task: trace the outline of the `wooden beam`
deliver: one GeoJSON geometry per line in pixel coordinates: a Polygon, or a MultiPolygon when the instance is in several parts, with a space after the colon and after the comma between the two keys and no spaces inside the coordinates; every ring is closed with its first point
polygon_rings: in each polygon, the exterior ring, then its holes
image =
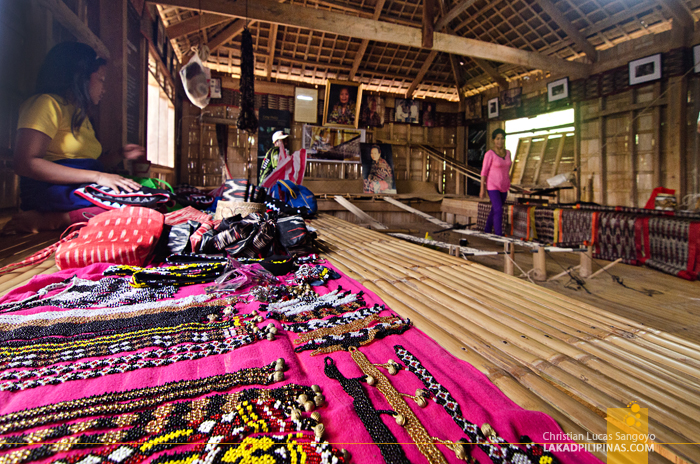
{"type": "Polygon", "coordinates": [[[444,27],[446,27],[449,23],[470,6],[476,2],[476,0],[463,0],[463,1],[454,6],[451,10],[440,18],[435,25],[435,30],[440,31],[444,27]]]}
{"type": "Polygon", "coordinates": [[[655,9],[656,5],[650,2],[645,2],[626,9],[603,20],[595,22],[596,23],[580,32],[585,37],[586,37],[626,21],[631,18],[635,17],[647,11],[655,9]]]}
{"type": "Polygon", "coordinates": [[[203,14],[194,16],[177,23],[171,25],[166,28],[166,34],[169,39],[173,39],[187,35],[230,20],[230,17],[226,16],[205,13],[203,14]]]}
{"type": "Polygon", "coordinates": [[[337,202],[360,219],[361,220],[370,224],[373,229],[387,229],[386,226],[369,215],[340,195],[333,196],[337,202]]]}
{"type": "Polygon", "coordinates": [[[549,0],[535,0],[540,6],[552,19],[574,42],[588,57],[592,62],[596,62],[598,58],[598,55],[596,50],[577,29],[571,23],[559,9],[549,0]]]}
{"type": "Polygon", "coordinates": [[[659,4],[670,13],[674,20],[678,22],[681,27],[691,32],[694,30],[695,20],[691,11],[690,11],[685,3],[679,0],[658,0],[659,4]]]}
{"type": "Polygon", "coordinates": [[[435,0],[423,0],[422,31],[423,32],[422,39],[422,47],[430,49],[433,45],[434,22],[435,8],[435,0]]]}
{"type": "Polygon", "coordinates": [[[429,69],[432,64],[438,53],[437,51],[433,50],[429,54],[422,66],[418,74],[411,84],[409,88],[406,93],[406,98],[410,99],[418,86],[429,69]]]}
{"type": "MultiPolygon", "coordinates": [[[[226,43],[230,41],[240,33],[242,32],[246,25],[246,21],[243,19],[239,19],[232,22],[223,30],[218,34],[207,44],[210,50],[210,53],[212,53],[220,47],[226,43]]],[[[250,22],[249,25],[254,23],[250,22]]]]}
{"type": "Polygon", "coordinates": [[[493,67],[489,64],[486,60],[477,58],[472,58],[481,69],[487,74],[504,90],[508,90],[508,83],[506,79],[493,67]]]}
{"type": "Polygon", "coordinates": [[[266,76],[267,80],[271,80],[271,75],[276,45],[276,40],[278,29],[278,24],[272,24],[268,41],[269,41],[268,46],[269,48],[266,65],[266,76]]]}
{"type": "Polygon", "coordinates": [[[75,36],[77,40],[91,46],[96,51],[98,55],[104,58],[110,58],[110,53],[107,47],[98,36],[94,34],[86,24],[82,22],[76,14],[61,0],[39,0],[40,4],[48,9],[53,15],[56,20],[75,36]]]}
{"type": "MultiPolygon", "coordinates": [[[[422,32],[420,28],[404,26],[370,19],[353,17],[344,14],[287,4],[280,4],[273,0],[258,0],[247,5],[243,2],[231,2],[223,0],[157,0],[161,4],[193,9],[201,9],[208,12],[240,17],[247,17],[255,20],[326,32],[344,36],[397,44],[417,48],[421,47],[422,32]]],[[[574,62],[487,42],[435,32],[434,37],[434,49],[437,51],[493,60],[500,62],[517,64],[525,67],[566,73],[573,79],[588,76],[591,68],[589,64],[574,62]]]]}
{"type": "MultiPolygon", "coordinates": [[[[353,81],[355,77],[360,65],[365,52],[369,43],[369,39],[363,39],[359,48],[355,56],[351,70],[349,79],[353,81]]],[[[385,0],[377,0],[377,1],[372,19],[376,21],[381,15],[385,0]]]]}

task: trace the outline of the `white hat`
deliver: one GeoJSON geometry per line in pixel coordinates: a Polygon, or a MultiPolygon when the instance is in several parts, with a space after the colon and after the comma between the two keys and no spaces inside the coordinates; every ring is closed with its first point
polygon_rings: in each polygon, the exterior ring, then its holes
{"type": "Polygon", "coordinates": [[[289,136],[282,131],[277,131],[273,134],[272,139],[273,144],[280,140],[284,139],[288,137],[289,136]]]}

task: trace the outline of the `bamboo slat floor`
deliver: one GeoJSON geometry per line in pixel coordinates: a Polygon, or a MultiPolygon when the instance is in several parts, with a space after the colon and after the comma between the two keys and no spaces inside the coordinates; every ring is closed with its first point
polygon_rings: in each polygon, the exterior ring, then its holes
{"type": "MultiPolygon", "coordinates": [[[[471,363],[489,377],[505,394],[522,407],[549,413],[570,435],[606,434],[606,409],[622,407],[633,400],[649,408],[649,430],[656,435],[655,453],[650,455],[650,462],[700,462],[700,448],[689,443],[700,443],[700,346],[692,339],[655,328],[650,324],[580,301],[479,264],[400,240],[323,214],[312,226],[317,229],[324,255],[330,262],[380,296],[392,309],[414,321],[415,325],[459,358],[471,363]]],[[[684,314],[683,307],[668,312],[667,318],[677,324],[684,314]]],[[[700,322],[700,316],[693,315],[694,322],[700,322]]]]}

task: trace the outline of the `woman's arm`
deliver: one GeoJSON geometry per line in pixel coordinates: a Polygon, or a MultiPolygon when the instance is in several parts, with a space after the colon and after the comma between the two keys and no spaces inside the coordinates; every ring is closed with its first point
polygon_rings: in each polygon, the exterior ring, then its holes
{"type": "Polygon", "coordinates": [[[483,163],[481,173],[481,185],[479,197],[482,199],[486,197],[487,191],[487,180],[491,166],[492,157],[489,150],[486,152],[483,163]]]}
{"type": "Polygon", "coordinates": [[[77,169],[61,165],[44,159],[48,147],[51,141],[49,136],[39,131],[32,129],[18,129],[14,157],[14,169],[18,175],[53,184],[73,184],[94,183],[111,188],[116,191],[123,190],[129,192],[140,189],[140,185],[132,180],[124,178],[118,175],[88,170],[77,169]]]}

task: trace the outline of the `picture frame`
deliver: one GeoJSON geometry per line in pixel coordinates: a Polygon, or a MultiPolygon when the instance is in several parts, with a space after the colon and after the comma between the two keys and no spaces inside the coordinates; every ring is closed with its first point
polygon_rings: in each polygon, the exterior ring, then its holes
{"type": "Polygon", "coordinates": [[[659,80],[662,74],[661,63],[661,55],[660,53],[629,62],[629,85],[634,85],[659,80]]]}
{"type": "Polygon", "coordinates": [[[363,101],[361,107],[360,120],[359,124],[363,127],[383,127],[385,120],[385,100],[381,96],[374,94],[363,95],[363,101]]]}
{"type": "Polygon", "coordinates": [[[425,127],[434,127],[437,125],[436,116],[436,102],[430,102],[424,101],[422,105],[423,106],[421,114],[422,125],[425,127]]]}
{"type": "Polygon", "coordinates": [[[552,102],[568,98],[569,96],[569,83],[568,76],[554,81],[547,84],[547,101],[551,103],[552,102]]]}
{"type": "Polygon", "coordinates": [[[700,73],[700,44],[698,45],[693,46],[692,50],[693,54],[694,72],[695,73],[700,73]]]}
{"type": "Polygon", "coordinates": [[[357,128],[359,123],[360,106],[362,97],[362,84],[348,81],[332,80],[328,80],[326,84],[323,119],[323,126],[350,127],[357,128]]]}
{"type": "Polygon", "coordinates": [[[404,99],[395,99],[395,122],[397,123],[420,124],[420,102],[416,100],[404,99]]]}
{"type": "Polygon", "coordinates": [[[378,194],[396,194],[396,184],[391,144],[375,143],[360,143],[360,155],[362,167],[363,189],[363,193],[378,194]]]}
{"type": "Polygon", "coordinates": [[[499,99],[500,98],[497,97],[490,99],[487,102],[487,115],[489,119],[495,118],[499,117],[500,107],[499,103],[499,99]]]}
{"type": "Polygon", "coordinates": [[[473,96],[472,96],[465,99],[465,120],[474,120],[482,118],[482,96],[478,94],[473,96]]]}
{"type": "Polygon", "coordinates": [[[318,120],[318,89],[295,87],[294,121],[300,122],[316,124],[318,120]]]}

